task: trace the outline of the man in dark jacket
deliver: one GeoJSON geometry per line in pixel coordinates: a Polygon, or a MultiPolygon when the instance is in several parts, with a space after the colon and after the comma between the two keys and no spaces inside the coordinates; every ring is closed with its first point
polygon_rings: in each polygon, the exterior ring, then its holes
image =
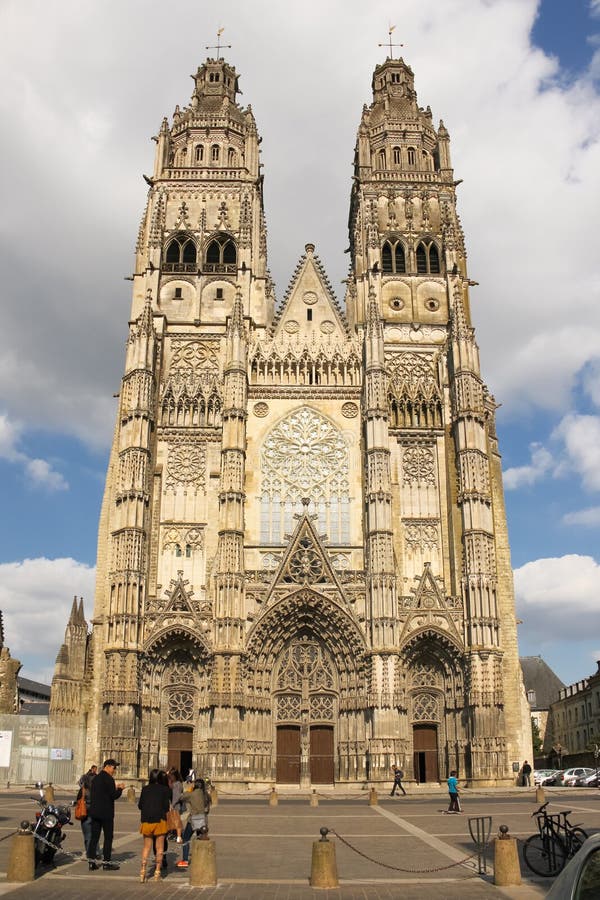
{"type": "Polygon", "coordinates": [[[111,861],[114,826],[114,803],[122,794],[124,784],[115,784],[114,775],[119,764],[112,758],[105,761],[101,770],[91,782],[88,813],[92,820],[91,835],[88,850],[88,862],[90,871],[100,868],[95,861],[98,843],[102,831],[104,836],[103,847],[103,870],[114,870],[119,869],[119,865],[111,861]]]}

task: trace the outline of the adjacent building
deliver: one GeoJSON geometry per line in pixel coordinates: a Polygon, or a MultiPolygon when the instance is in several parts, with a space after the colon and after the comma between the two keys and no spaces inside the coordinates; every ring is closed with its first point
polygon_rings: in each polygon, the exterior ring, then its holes
{"type": "Polygon", "coordinates": [[[464,236],[458,217],[448,129],[417,101],[412,69],[401,59],[388,59],[373,71],[371,103],[363,108],[356,141],[349,218],[350,267],[344,304],[339,304],[313,245],[307,242],[282,302],[277,306],[268,266],[259,135],[252,108],[239,105],[238,73],[220,56],[197,68],[191,101],[158,129],[153,173],[137,239],[131,315],[117,419],[99,527],[97,581],[91,636],[80,604],[74,603],[53,681],[52,719],[86,729],[87,763],[118,756],[121,774],[137,778],[156,765],[193,766],[223,783],[312,785],[387,780],[394,762],[415,782],[436,782],[455,769],[473,785],[512,783],[514,762],[531,757],[531,731],[518,654],[512,576],[495,420],[496,403],[482,380],[472,321],[464,236]]]}

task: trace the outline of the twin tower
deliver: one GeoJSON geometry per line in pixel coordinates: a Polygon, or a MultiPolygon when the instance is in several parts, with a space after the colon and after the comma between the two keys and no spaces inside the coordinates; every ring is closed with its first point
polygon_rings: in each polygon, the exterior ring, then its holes
{"type": "Polygon", "coordinates": [[[53,679],[52,714],[56,726],[78,726],[85,737],[86,764],[116,756],[122,776],[143,777],[152,766],[194,768],[219,782],[257,788],[274,782],[303,787],[387,780],[395,762],[414,783],[438,782],[453,769],[474,784],[506,784],[513,780],[513,764],[531,756],[531,730],[519,665],[511,567],[494,415],[496,405],[482,380],[471,318],[464,238],[457,212],[448,130],[417,102],[412,69],[401,59],[388,59],[374,70],[372,104],[364,107],[357,135],[349,215],[350,269],[344,306],[338,303],[313,245],[307,243],[282,302],[277,305],[268,266],[259,136],[252,110],[239,105],[236,69],[219,57],[198,68],[191,101],[160,126],[148,196],[137,239],[131,318],[116,426],[99,526],[97,580],[91,635],[80,605],[74,605],[53,679]]]}

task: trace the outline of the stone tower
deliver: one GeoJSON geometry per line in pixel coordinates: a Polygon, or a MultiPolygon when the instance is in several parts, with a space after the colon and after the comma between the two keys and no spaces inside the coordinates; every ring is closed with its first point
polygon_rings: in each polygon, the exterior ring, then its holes
{"type": "MultiPolygon", "coordinates": [[[[389,59],[374,71],[372,104],[363,110],[357,141],[349,220],[351,259],[345,310],[341,309],[313,246],[308,243],[277,312],[267,262],[258,133],[251,109],[237,104],[237,74],[219,57],[199,67],[190,104],[160,126],[149,193],[138,236],[131,320],[117,421],[99,529],[97,582],[92,635],[85,638],[84,671],[69,674],[81,690],[80,722],[86,729],[90,760],[118,755],[123,775],[142,776],[152,766],[194,767],[223,783],[328,784],[386,780],[395,761],[416,782],[437,782],[453,768],[474,784],[509,783],[513,763],[531,755],[529,720],[518,660],[512,579],[492,398],[482,381],[470,313],[464,240],[457,215],[447,129],[417,104],[412,71],[402,60],[389,59]]],[[[54,684],[56,721],[74,712],[59,704],[67,674],[60,650],[54,684]]],[[[71,615],[69,639],[79,646],[80,609],[71,615]]]]}

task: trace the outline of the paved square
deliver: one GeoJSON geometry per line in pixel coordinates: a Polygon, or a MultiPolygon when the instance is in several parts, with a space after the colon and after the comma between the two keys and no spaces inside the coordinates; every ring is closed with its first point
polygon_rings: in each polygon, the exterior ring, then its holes
{"type": "MultiPolygon", "coordinates": [[[[212,898],[271,898],[295,900],[318,897],[370,900],[377,898],[459,898],[469,900],[498,896],[528,899],[543,897],[552,882],[534,877],[522,863],[523,886],[504,890],[492,885],[492,858],[487,879],[479,876],[473,857],[474,847],[468,829],[469,816],[492,815],[492,837],[502,823],[508,825],[511,835],[523,839],[536,830],[531,815],[536,808],[534,792],[463,792],[464,813],[459,816],[443,815],[448,800],[443,790],[437,795],[380,798],[378,807],[369,807],[366,792],[348,797],[321,798],[319,808],[309,807],[308,798],[281,797],[278,807],[269,807],[266,796],[221,795],[210,816],[210,834],[215,843],[219,884],[213,888],[190,888],[187,870],[174,868],[180,853],[176,844],[169,844],[167,873],[160,883],[138,884],[141,846],[138,808],[122,799],[117,805],[114,859],[122,865],[118,872],[89,872],[85,863],[60,855],[55,869],[41,872],[34,883],[18,887],[5,882],[10,839],[0,842],[0,894],[11,900],[78,900],[83,897],[97,900],[151,896],[163,899],[200,894],[212,898]],[[326,891],[309,887],[312,846],[322,825],[337,833],[335,844],[340,888],[326,891]]],[[[592,833],[600,828],[600,792],[564,790],[547,793],[554,810],[573,809],[572,819],[592,833]]],[[[35,808],[27,793],[8,792],[1,795],[0,838],[11,833],[21,819],[30,817],[35,808]]],[[[82,850],[81,830],[77,823],[68,829],[65,850],[82,850]]],[[[58,802],[72,798],[58,794],[58,802]]]]}

